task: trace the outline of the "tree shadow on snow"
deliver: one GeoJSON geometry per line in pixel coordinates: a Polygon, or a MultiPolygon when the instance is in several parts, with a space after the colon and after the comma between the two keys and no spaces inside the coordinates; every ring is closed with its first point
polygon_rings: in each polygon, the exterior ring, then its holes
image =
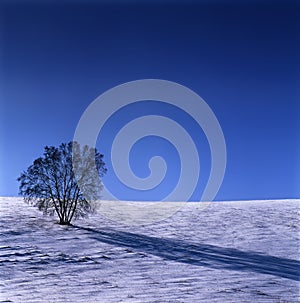
{"type": "Polygon", "coordinates": [[[110,229],[98,230],[76,226],[73,227],[85,231],[89,237],[95,240],[113,245],[127,247],[139,252],[155,255],[167,260],[171,260],[177,262],[185,263],[197,266],[202,266],[217,269],[221,269],[262,273],[298,281],[300,280],[300,262],[296,260],[271,256],[255,252],[242,251],[237,249],[221,247],[202,243],[190,243],[185,241],[168,238],[161,238],[110,229]]]}

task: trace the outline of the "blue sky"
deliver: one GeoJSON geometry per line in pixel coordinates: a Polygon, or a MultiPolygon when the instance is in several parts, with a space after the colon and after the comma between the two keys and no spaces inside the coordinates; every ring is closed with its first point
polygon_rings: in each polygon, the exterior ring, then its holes
{"type": "MultiPolygon", "coordinates": [[[[215,200],[287,198],[300,198],[300,157],[299,46],[299,4],[291,1],[224,1],[142,1],[142,5],[132,1],[60,1],[2,1],[0,5],[0,85],[1,116],[0,195],[13,196],[19,194],[16,179],[42,152],[45,145],[58,145],[72,140],[76,126],[83,112],[94,99],[110,88],[129,81],[153,78],[173,81],[192,89],[204,99],[214,112],[223,130],[227,148],[227,167],[223,184],[215,200]]],[[[147,159],[157,153],[165,157],[169,170],[166,179],[156,191],[137,193],[118,185],[110,168],[106,179],[107,185],[115,191],[117,196],[124,199],[158,199],[176,184],[176,177],[179,173],[178,154],[169,143],[156,137],[141,141],[133,148],[130,161],[133,170],[140,176],[147,176],[147,159]]],[[[199,146],[203,174],[191,200],[199,200],[210,170],[209,148],[200,130],[175,109],[169,109],[169,114],[176,119],[181,119],[191,134],[203,137],[199,146]]],[[[150,99],[147,105],[125,108],[109,129],[108,134],[115,133],[116,123],[149,110],[155,113],[168,111],[150,99]]],[[[108,146],[110,141],[99,138],[96,145],[109,163],[108,146]]]]}

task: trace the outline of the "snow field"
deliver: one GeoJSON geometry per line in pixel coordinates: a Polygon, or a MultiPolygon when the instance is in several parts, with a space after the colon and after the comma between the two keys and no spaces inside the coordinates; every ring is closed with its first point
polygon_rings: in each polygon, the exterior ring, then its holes
{"type": "Polygon", "coordinates": [[[92,302],[198,302],[268,302],[285,303],[300,302],[299,289],[299,212],[300,200],[217,202],[212,203],[204,210],[196,203],[188,203],[174,215],[158,223],[142,226],[127,226],[107,219],[100,214],[94,215],[87,219],[75,221],[73,226],[61,226],[55,223],[56,219],[43,216],[39,211],[24,203],[21,198],[8,198],[2,197],[0,204],[0,302],[92,302]]]}

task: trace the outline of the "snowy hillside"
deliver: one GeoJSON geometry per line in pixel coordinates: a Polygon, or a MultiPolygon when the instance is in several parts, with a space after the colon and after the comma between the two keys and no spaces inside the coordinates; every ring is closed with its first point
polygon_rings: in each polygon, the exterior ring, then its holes
{"type": "Polygon", "coordinates": [[[203,210],[195,203],[189,203],[173,216],[163,221],[151,225],[141,226],[127,226],[111,221],[100,215],[95,215],[87,219],[74,222],[75,226],[69,227],[55,224],[55,218],[44,217],[40,212],[26,204],[20,198],[0,198],[0,302],[105,302],[257,302],[274,302],[278,303],[299,302],[299,214],[300,200],[232,202],[223,202],[213,203],[203,210]]]}

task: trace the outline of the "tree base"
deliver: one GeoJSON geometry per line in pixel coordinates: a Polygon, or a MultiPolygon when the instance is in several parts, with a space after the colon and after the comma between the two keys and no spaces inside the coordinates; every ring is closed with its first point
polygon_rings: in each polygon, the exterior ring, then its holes
{"type": "Polygon", "coordinates": [[[70,222],[60,221],[57,223],[60,225],[64,225],[71,226],[72,224],[70,222]]]}

